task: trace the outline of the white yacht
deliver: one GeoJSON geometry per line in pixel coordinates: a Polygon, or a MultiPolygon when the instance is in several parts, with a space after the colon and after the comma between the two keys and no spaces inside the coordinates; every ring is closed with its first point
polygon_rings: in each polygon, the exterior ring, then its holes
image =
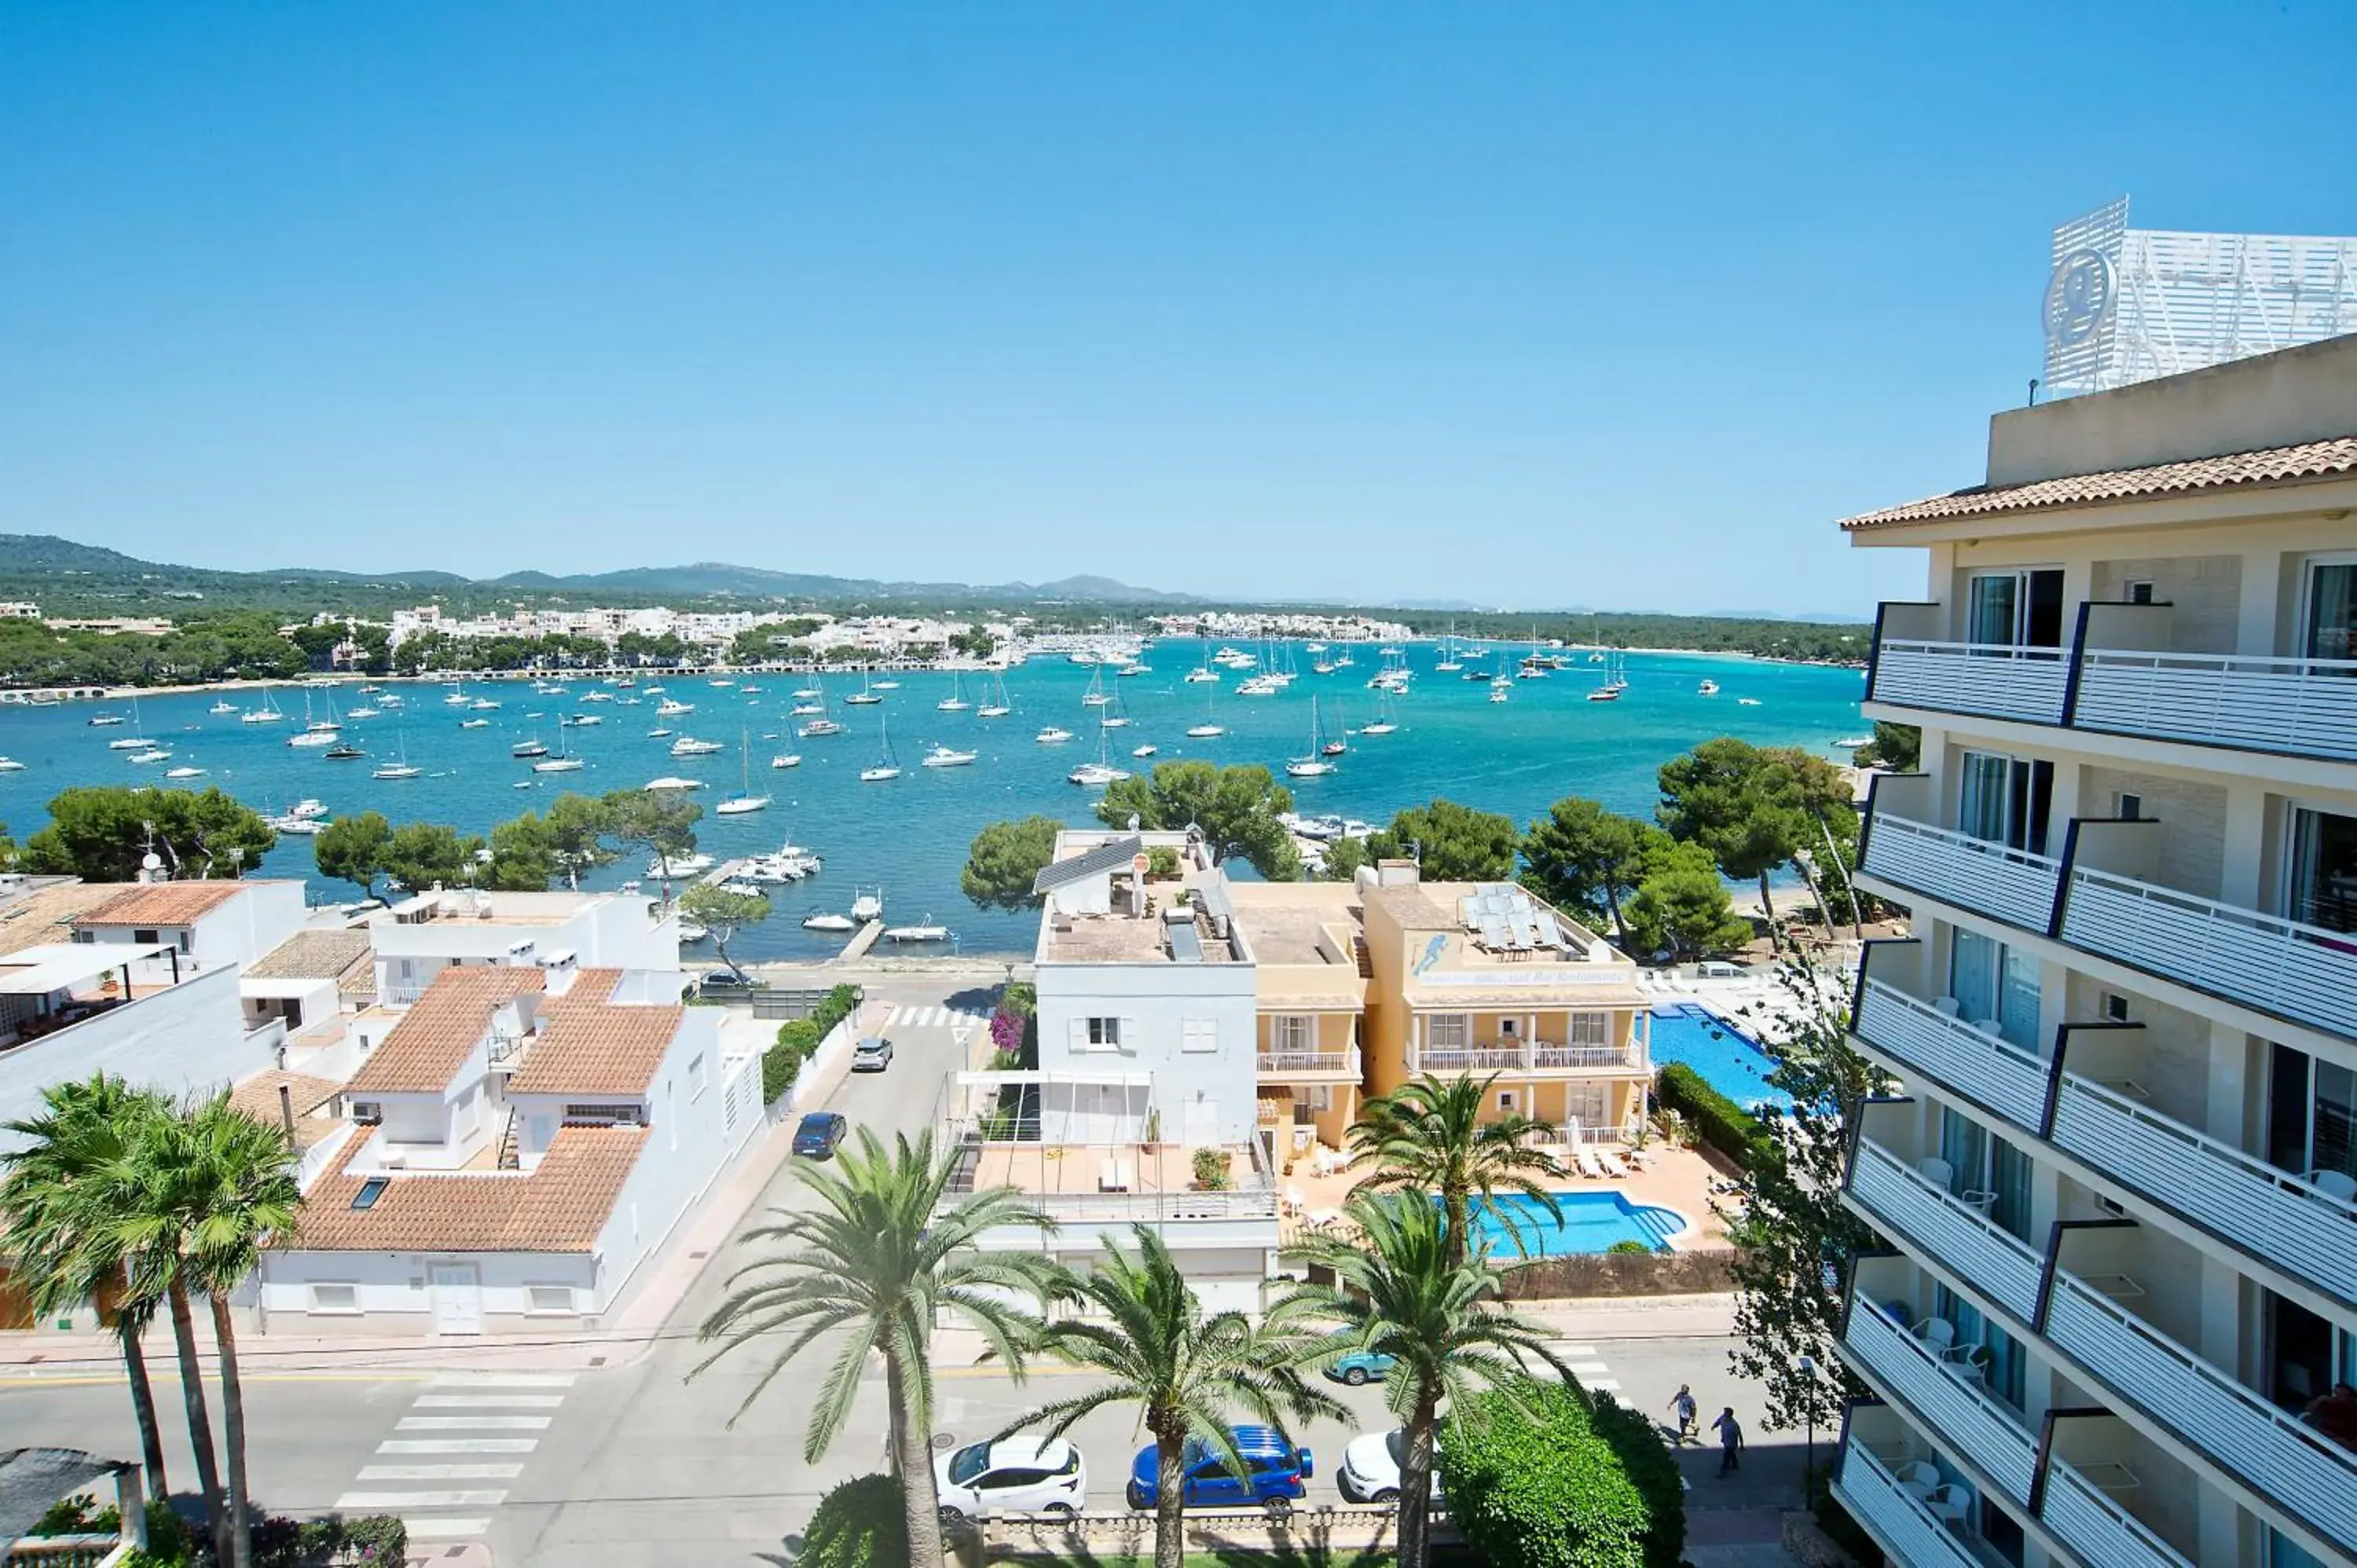
{"type": "Polygon", "coordinates": [[[490,726],[490,721],[487,719],[468,719],[461,721],[460,727],[464,729],[479,729],[490,726]]]}
{"type": "Polygon", "coordinates": [[[501,701],[487,698],[477,698],[468,704],[470,711],[477,712],[496,711],[502,706],[501,701]]]}
{"type": "Polygon", "coordinates": [[[1297,778],[1322,777],[1336,772],[1336,765],[1326,758],[1319,730],[1318,699],[1312,698],[1312,723],[1308,750],[1305,756],[1290,759],[1285,764],[1286,775],[1297,778]]]}
{"type": "Polygon", "coordinates": [[[234,703],[224,699],[212,703],[208,712],[215,715],[225,715],[234,714],[238,711],[234,703]]]}
{"type": "Polygon", "coordinates": [[[667,876],[674,878],[695,875],[710,870],[716,863],[711,855],[698,852],[674,857],[659,854],[649,864],[646,875],[659,879],[667,876]]]}
{"type": "Polygon", "coordinates": [[[1072,732],[1051,725],[1037,733],[1035,739],[1037,743],[1044,745],[1060,744],[1069,742],[1074,738],[1072,732]]]}
{"type": "Polygon", "coordinates": [[[799,753],[780,753],[772,756],[770,766],[774,769],[782,769],[799,767],[802,759],[799,753]]]}
{"type": "Polygon", "coordinates": [[[700,789],[705,787],[703,781],[676,776],[665,776],[652,780],[643,787],[646,791],[683,790],[700,789]]]}
{"type": "Polygon", "coordinates": [[[1156,755],[1158,748],[1150,742],[1134,747],[1130,755],[1135,758],[1147,758],[1156,755]]]}
{"type": "Polygon", "coordinates": [[[965,699],[963,693],[962,676],[952,671],[952,693],[935,703],[937,711],[952,713],[970,711],[974,704],[965,699]]]}
{"type": "Polygon", "coordinates": [[[1711,696],[1718,694],[1720,691],[1719,684],[1714,680],[1706,678],[1701,680],[1697,687],[1697,694],[1703,696],[1711,696]]]}
{"type": "Polygon", "coordinates": [[[900,943],[926,943],[950,940],[951,933],[947,927],[932,923],[929,912],[922,921],[913,925],[887,928],[882,933],[884,940],[900,943]]]}
{"type": "Polygon", "coordinates": [[[937,744],[921,760],[920,766],[933,768],[969,766],[977,760],[978,753],[969,750],[958,750],[948,746],[937,744]]]}
{"type": "Polygon", "coordinates": [[[749,782],[749,732],[740,733],[740,791],[717,803],[715,808],[716,815],[728,816],[748,814],[765,810],[770,802],[770,798],[765,795],[756,795],[751,791],[749,782]]]}
{"type": "Polygon", "coordinates": [[[795,733],[799,738],[815,738],[835,736],[844,733],[844,727],[840,722],[823,716],[813,719],[798,727],[795,733]]]}
{"type": "Polygon", "coordinates": [[[1107,737],[1100,734],[1100,757],[1092,763],[1084,763],[1068,775],[1068,781],[1084,788],[1097,788],[1131,778],[1130,772],[1111,765],[1107,753],[1107,737]]]}
{"type": "Polygon", "coordinates": [[[533,764],[533,771],[537,774],[551,774],[581,770],[587,766],[583,757],[557,755],[533,764]]]}
{"type": "Polygon", "coordinates": [[[291,748],[320,748],[336,746],[340,737],[336,731],[306,730],[289,736],[285,744],[291,748]]]}
{"type": "Polygon", "coordinates": [[[27,764],[10,757],[0,757],[0,772],[10,772],[25,770],[27,764]]]}
{"type": "Polygon", "coordinates": [[[169,750],[151,746],[147,749],[126,754],[126,760],[135,764],[150,764],[168,759],[173,754],[169,750]]]}
{"type": "Polygon", "coordinates": [[[668,753],[675,757],[712,755],[726,750],[722,743],[702,740],[690,736],[680,736],[673,742],[668,753]]]}
{"type": "Polygon", "coordinates": [[[107,727],[122,725],[125,721],[123,715],[108,714],[101,714],[92,716],[86,721],[89,727],[107,727]]]}
{"type": "Polygon", "coordinates": [[[167,769],[164,776],[167,779],[186,779],[205,776],[206,769],[192,766],[182,766],[167,769]]]}
{"type": "Polygon", "coordinates": [[[861,770],[857,778],[864,783],[887,781],[899,778],[902,772],[892,751],[888,737],[888,725],[878,725],[882,754],[876,763],[861,770]]]}
{"type": "Polygon", "coordinates": [[[857,923],[846,915],[832,913],[817,913],[805,918],[801,923],[804,929],[817,931],[836,932],[848,932],[857,929],[857,923]]]}
{"type": "Polygon", "coordinates": [[[1005,687],[1004,677],[1002,673],[996,677],[996,693],[985,691],[984,702],[975,710],[977,718],[995,719],[1009,715],[1013,710],[1005,687]]]}
{"type": "Polygon", "coordinates": [[[694,704],[683,703],[666,697],[658,706],[656,714],[659,718],[680,716],[694,712],[694,704]]]}

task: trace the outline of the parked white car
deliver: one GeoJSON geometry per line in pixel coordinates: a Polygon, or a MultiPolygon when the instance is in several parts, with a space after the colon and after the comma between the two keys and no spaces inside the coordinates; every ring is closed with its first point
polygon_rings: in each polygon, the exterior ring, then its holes
{"type": "Polygon", "coordinates": [[[939,1502],[943,1512],[971,1520],[1020,1513],[1073,1514],[1086,1508],[1086,1467],[1079,1450],[1065,1440],[1017,1436],[993,1443],[978,1443],[952,1451],[936,1461],[939,1502]]]}
{"type": "MultiPolygon", "coordinates": [[[[1346,1500],[1354,1503],[1393,1503],[1398,1500],[1405,1442],[1404,1427],[1363,1435],[1353,1439],[1346,1447],[1337,1477],[1338,1487],[1346,1500]]],[[[1443,1500],[1436,1444],[1436,1462],[1431,1483],[1431,1499],[1437,1507],[1443,1500]]]]}

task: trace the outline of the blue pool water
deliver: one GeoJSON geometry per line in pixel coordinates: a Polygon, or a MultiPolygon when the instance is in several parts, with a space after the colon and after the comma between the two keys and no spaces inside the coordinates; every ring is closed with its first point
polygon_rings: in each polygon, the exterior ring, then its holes
{"type": "Polygon", "coordinates": [[[1748,1110],[1768,1105],[1788,1110],[1792,1103],[1790,1095],[1765,1081],[1774,1064],[1758,1044],[1731,1024],[1696,1004],[1685,1004],[1652,1010],[1652,1055],[1656,1067],[1674,1062],[1686,1064],[1719,1092],[1748,1110]]]}
{"type": "Polygon", "coordinates": [[[1636,1240],[1657,1251],[1668,1251],[1667,1240],[1684,1230],[1686,1222],[1672,1209],[1632,1204],[1618,1192],[1581,1191],[1552,1194],[1561,1209],[1560,1225],[1541,1203],[1523,1193],[1500,1193],[1493,1202],[1476,1197],[1472,1210],[1473,1230],[1495,1260],[1604,1252],[1618,1241],[1636,1240]]]}

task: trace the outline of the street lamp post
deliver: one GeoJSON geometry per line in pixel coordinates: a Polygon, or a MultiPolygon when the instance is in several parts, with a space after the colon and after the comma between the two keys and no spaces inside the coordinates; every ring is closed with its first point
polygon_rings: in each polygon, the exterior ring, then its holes
{"type": "Polygon", "coordinates": [[[1797,1360],[1796,1369],[1809,1383],[1803,1401],[1805,1438],[1803,1484],[1803,1507],[1807,1506],[1813,1498],[1813,1406],[1815,1363],[1813,1357],[1803,1354],[1797,1360]]]}

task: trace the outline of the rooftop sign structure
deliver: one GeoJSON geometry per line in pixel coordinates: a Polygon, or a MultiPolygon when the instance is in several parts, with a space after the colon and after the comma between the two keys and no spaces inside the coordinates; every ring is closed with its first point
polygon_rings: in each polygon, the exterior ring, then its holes
{"type": "Polygon", "coordinates": [[[2056,228],[2043,316],[2046,348],[2042,385],[2050,397],[2099,392],[2357,331],[2357,238],[2202,233],[2136,230],[2127,227],[2127,197],[2056,228]]]}

